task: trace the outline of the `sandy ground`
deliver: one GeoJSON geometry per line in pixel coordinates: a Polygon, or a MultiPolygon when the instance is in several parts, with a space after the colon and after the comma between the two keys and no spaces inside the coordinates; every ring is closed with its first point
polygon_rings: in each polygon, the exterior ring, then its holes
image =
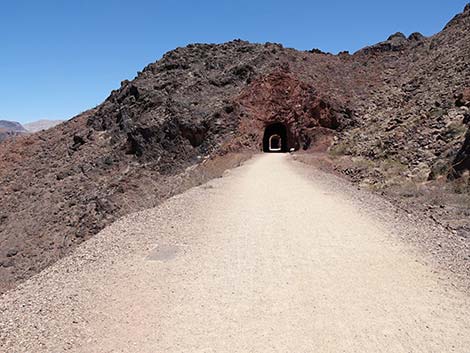
{"type": "Polygon", "coordinates": [[[322,183],[308,177],[307,168],[291,160],[288,155],[261,155],[218,179],[173,198],[156,208],[123,218],[80,247],[74,253],[7,294],[0,301],[0,344],[4,352],[363,352],[468,352],[470,345],[470,296],[452,285],[452,279],[432,266],[418,250],[398,237],[390,227],[362,210],[363,205],[347,196],[333,183],[322,183]]]}

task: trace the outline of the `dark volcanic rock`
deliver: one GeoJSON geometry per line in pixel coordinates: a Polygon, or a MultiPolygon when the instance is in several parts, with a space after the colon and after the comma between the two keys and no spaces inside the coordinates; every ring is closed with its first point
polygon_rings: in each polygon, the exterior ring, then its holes
{"type": "Polygon", "coordinates": [[[408,38],[409,41],[415,41],[417,42],[422,40],[426,38],[422,35],[422,34],[418,32],[415,32],[411,34],[408,38]]]}
{"type": "Polygon", "coordinates": [[[408,45],[409,41],[403,33],[397,32],[389,37],[386,41],[367,47],[361,50],[362,53],[368,54],[384,52],[393,51],[398,51],[404,49],[408,45]]]}

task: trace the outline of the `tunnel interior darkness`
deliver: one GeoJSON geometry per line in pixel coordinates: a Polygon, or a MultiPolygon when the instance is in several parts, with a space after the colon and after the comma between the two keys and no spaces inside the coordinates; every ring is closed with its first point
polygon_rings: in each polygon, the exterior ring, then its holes
{"type": "Polygon", "coordinates": [[[263,139],[263,151],[269,153],[288,152],[288,148],[287,129],[285,125],[281,123],[275,123],[268,125],[265,129],[263,139]]]}

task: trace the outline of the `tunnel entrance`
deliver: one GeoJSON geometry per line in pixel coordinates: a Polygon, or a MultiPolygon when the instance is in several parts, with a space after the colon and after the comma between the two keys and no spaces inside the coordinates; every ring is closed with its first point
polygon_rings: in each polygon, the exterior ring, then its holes
{"type": "Polygon", "coordinates": [[[265,128],[263,140],[263,151],[269,153],[288,152],[289,148],[288,147],[287,133],[287,129],[285,125],[281,123],[274,123],[269,125],[265,128]]]}

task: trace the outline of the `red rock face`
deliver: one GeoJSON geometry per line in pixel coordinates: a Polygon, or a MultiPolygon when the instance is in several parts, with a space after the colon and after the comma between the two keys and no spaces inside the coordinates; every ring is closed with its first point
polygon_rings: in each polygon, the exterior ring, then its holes
{"type": "Polygon", "coordinates": [[[313,86],[306,84],[295,77],[292,73],[277,71],[257,79],[247,86],[237,98],[235,112],[240,116],[240,132],[242,136],[250,136],[257,147],[261,148],[265,128],[279,122],[287,128],[287,149],[311,148],[313,142],[318,134],[325,135],[325,130],[334,130],[339,126],[336,112],[330,103],[320,97],[313,86]]]}

